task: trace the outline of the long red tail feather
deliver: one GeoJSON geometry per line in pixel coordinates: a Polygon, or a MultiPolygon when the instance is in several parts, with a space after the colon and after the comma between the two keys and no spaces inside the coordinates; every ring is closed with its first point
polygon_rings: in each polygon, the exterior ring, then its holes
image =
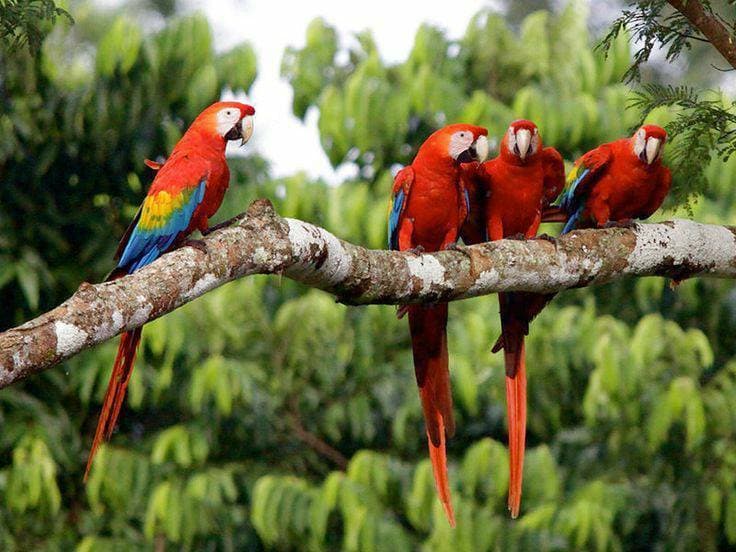
{"type": "MultiPolygon", "coordinates": [[[[524,317],[519,318],[518,310],[522,299],[514,294],[498,294],[501,309],[502,332],[506,378],[506,387],[510,461],[508,505],[512,518],[518,517],[521,501],[526,432],[526,424],[527,414],[525,350],[524,338],[528,329],[528,323],[524,317]]],[[[525,314],[522,308],[521,315],[525,314]]]]}
{"type": "Polygon", "coordinates": [[[446,328],[448,308],[447,303],[434,306],[410,305],[408,311],[416,377],[419,388],[427,434],[429,451],[436,487],[450,525],[455,527],[455,520],[447,471],[446,439],[454,434],[455,426],[452,409],[446,328]]]}
{"type": "Polygon", "coordinates": [[[137,350],[141,337],[142,328],[137,328],[129,332],[124,332],[121,336],[120,342],[105,396],[87,463],[83,480],[86,482],[95,456],[102,441],[110,438],[115,427],[125,396],[126,391],[133,369],[137,350]]]}
{"type": "Polygon", "coordinates": [[[527,401],[526,394],[527,383],[526,378],[524,338],[520,337],[518,353],[512,354],[505,353],[507,366],[513,363],[516,367],[516,372],[514,376],[506,376],[507,410],[509,421],[510,472],[508,505],[512,518],[518,517],[520,509],[523,475],[523,467],[525,451],[526,427],[526,405],[527,401]]]}

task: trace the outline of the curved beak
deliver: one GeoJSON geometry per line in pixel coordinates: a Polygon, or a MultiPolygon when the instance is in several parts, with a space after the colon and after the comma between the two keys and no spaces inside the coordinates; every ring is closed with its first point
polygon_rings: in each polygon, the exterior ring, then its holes
{"type": "Polygon", "coordinates": [[[249,140],[253,132],[253,119],[252,115],[246,115],[231,128],[225,136],[225,139],[229,141],[240,139],[242,146],[249,140]]]}
{"type": "Polygon", "coordinates": [[[650,136],[647,140],[645,149],[644,149],[643,153],[645,157],[644,161],[648,164],[653,163],[657,158],[660,152],[661,146],[661,140],[650,136]]]}
{"type": "Polygon", "coordinates": [[[457,161],[461,163],[466,163],[474,161],[478,161],[481,162],[485,160],[489,151],[489,144],[486,136],[480,134],[468,149],[464,151],[457,157],[457,161]]]}
{"type": "Polygon", "coordinates": [[[527,157],[531,144],[531,131],[525,129],[521,129],[516,132],[516,143],[514,149],[518,156],[523,160],[527,157]]]}
{"type": "Polygon", "coordinates": [[[253,133],[254,126],[253,117],[252,115],[247,115],[239,122],[241,129],[241,148],[250,139],[253,133]]]}

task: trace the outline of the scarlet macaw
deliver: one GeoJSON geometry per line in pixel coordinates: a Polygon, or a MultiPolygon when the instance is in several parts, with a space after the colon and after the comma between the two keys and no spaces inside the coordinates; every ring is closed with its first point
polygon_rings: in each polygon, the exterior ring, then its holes
{"type": "MultiPolygon", "coordinates": [[[[127,275],[152,262],[164,253],[182,244],[188,235],[197,230],[206,233],[209,228],[209,220],[218,210],[229,183],[229,171],[225,157],[225,147],[229,140],[241,140],[243,144],[252,136],[254,107],[236,102],[217,102],[205,109],[195,120],[173,149],[171,156],[162,164],[147,161],[148,166],[158,171],[144,201],[124,235],[115,254],[118,263],[107,279],[111,280],[127,275]]],[[[141,327],[122,334],[85,471],[86,480],[97,450],[103,439],[109,439],[116,424],[131,374],[142,331],[141,327]]]]}
{"type": "MultiPolygon", "coordinates": [[[[390,249],[405,251],[440,251],[454,246],[468,211],[468,198],[460,182],[460,163],[483,160],[488,152],[487,129],[465,124],[453,124],[434,132],[420,147],[412,164],[399,171],[394,180],[388,233],[390,249]]],[[[454,432],[446,331],[448,308],[446,303],[435,305],[410,305],[406,308],[408,312],[416,379],[419,388],[428,439],[428,445],[437,490],[450,524],[455,525],[448,480],[445,442],[454,432]]]]}
{"type": "MultiPolygon", "coordinates": [[[[480,181],[480,188],[486,190],[485,219],[487,238],[492,241],[511,237],[530,238],[536,236],[541,220],[543,209],[555,200],[565,184],[563,157],[552,147],[544,147],[537,127],[532,121],[517,120],[510,125],[502,140],[498,156],[477,167],[474,181],[480,181]]],[[[508,504],[512,517],[518,516],[520,506],[526,427],[526,375],[524,337],[529,331],[525,316],[527,298],[532,294],[518,293],[499,293],[499,300],[505,355],[507,410],[509,430],[510,472],[508,504]]]]}
{"type": "Polygon", "coordinates": [[[661,155],[667,138],[666,130],[656,125],[644,125],[631,137],[604,144],[590,151],[577,160],[568,177],[568,185],[561,199],[561,207],[568,218],[562,233],[581,228],[604,227],[609,223],[628,224],[634,219],[645,219],[652,215],[662,204],[671,186],[671,172],[662,163],[661,155]]]}

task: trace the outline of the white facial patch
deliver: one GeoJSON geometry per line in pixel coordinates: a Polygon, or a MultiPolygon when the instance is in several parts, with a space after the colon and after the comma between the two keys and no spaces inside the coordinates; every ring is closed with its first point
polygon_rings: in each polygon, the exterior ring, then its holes
{"type": "Polygon", "coordinates": [[[459,131],[452,134],[450,140],[448,154],[455,160],[465,151],[470,148],[474,140],[474,136],[472,132],[468,131],[459,131]]]}
{"type": "Polygon", "coordinates": [[[217,117],[217,132],[223,137],[237,124],[241,117],[241,113],[239,109],[232,107],[224,108],[217,112],[216,119],[217,117]]]}
{"type": "Polygon", "coordinates": [[[640,157],[646,146],[646,133],[644,129],[640,128],[636,133],[633,138],[634,142],[633,148],[636,156],[640,157]]]}
{"type": "Polygon", "coordinates": [[[516,134],[513,127],[509,127],[507,133],[507,139],[508,149],[510,153],[516,155],[515,151],[517,142],[516,134]]]}

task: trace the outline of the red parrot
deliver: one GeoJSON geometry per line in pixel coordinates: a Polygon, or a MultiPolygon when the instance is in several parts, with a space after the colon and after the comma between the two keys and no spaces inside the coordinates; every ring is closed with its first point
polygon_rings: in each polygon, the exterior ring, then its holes
{"type": "Polygon", "coordinates": [[[662,204],[671,186],[671,174],[669,169],[662,164],[661,156],[667,137],[666,130],[656,125],[644,125],[631,137],[604,144],[588,152],[578,159],[568,177],[568,187],[561,198],[561,208],[568,218],[563,234],[575,229],[595,227],[601,228],[610,223],[627,224],[634,219],[645,219],[652,215],[662,204]]]}
{"type": "MultiPolygon", "coordinates": [[[[468,197],[460,182],[460,163],[484,159],[488,151],[487,132],[485,128],[463,124],[453,124],[434,132],[420,147],[412,164],[399,171],[395,178],[392,193],[392,206],[389,217],[389,246],[391,250],[412,251],[440,251],[454,246],[468,211],[468,197]]],[[[447,472],[445,442],[454,432],[446,331],[448,308],[446,303],[435,305],[411,305],[407,307],[415,370],[424,416],[430,457],[437,490],[450,524],[455,525],[447,472]]]]}
{"type": "MultiPolygon", "coordinates": [[[[490,241],[513,237],[530,238],[535,237],[540,224],[543,209],[556,199],[565,184],[563,159],[556,149],[542,146],[541,137],[535,124],[525,119],[512,122],[500,145],[499,155],[495,159],[485,162],[476,169],[476,179],[481,181],[480,187],[486,190],[485,220],[487,236],[490,241]]],[[[504,338],[507,406],[509,432],[510,472],[508,506],[514,519],[518,516],[520,506],[526,427],[526,374],[524,338],[528,331],[525,313],[530,293],[499,293],[499,299],[502,330],[504,338]]]]}
{"type": "MultiPolygon", "coordinates": [[[[152,262],[163,254],[182,244],[187,236],[196,230],[206,233],[209,229],[209,220],[218,210],[229,183],[229,171],[225,157],[225,148],[228,141],[241,139],[243,144],[252,136],[254,107],[236,102],[217,102],[205,109],[194,121],[174,148],[170,156],[163,164],[147,162],[148,166],[158,170],[144,201],[124,235],[115,254],[118,264],[108,277],[108,281],[127,275],[152,262]]],[[[96,452],[103,439],[109,439],[116,424],[131,374],[143,327],[122,334],[84,475],[85,482],[96,452]]]]}

